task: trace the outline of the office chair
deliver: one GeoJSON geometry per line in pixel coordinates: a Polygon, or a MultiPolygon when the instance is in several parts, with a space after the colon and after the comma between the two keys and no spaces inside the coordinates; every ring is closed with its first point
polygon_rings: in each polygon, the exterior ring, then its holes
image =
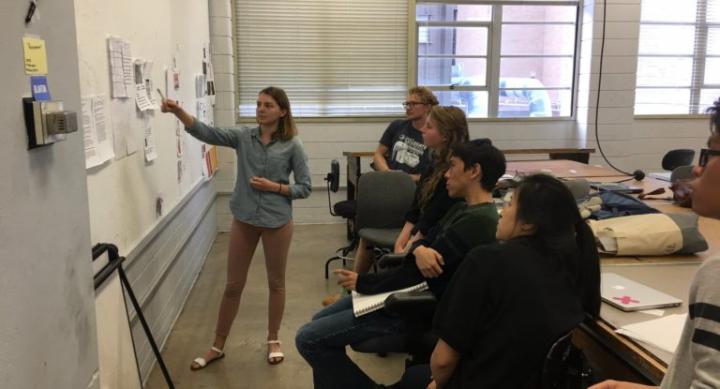
{"type": "MultiPolygon", "coordinates": [[[[331,206],[331,192],[336,193],[339,189],[340,169],[338,160],[334,159],[331,162],[331,167],[330,171],[325,178],[327,185],[328,203],[329,211],[332,216],[339,216],[347,220],[351,220],[355,218],[356,212],[356,200],[346,200],[337,202],[331,206]]],[[[350,223],[350,227],[348,233],[349,244],[336,250],[335,255],[327,260],[325,264],[325,279],[329,279],[329,267],[330,263],[336,260],[342,260],[343,266],[346,266],[347,261],[353,258],[348,256],[355,248],[358,242],[357,234],[353,225],[355,223],[350,223]]]]}
{"type": "Polygon", "coordinates": [[[678,167],[691,165],[695,155],[695,151],[690,149],[675,149],[667,152],[664,156],[662,160],[662,168],[665,170],[672,171],[678,167]]]}
{"type": "Polygon", "coordinates": [[[391,250],[405,222],[405,214],[410,207],[414,197],[416,186],[411,177],[407,173],[396,171],[373,171],[364,174],[359,178],[355,224],[358,237],[364,239],[370,245],[391,250]]]}
{"type": "Polygon", "coordinates": [[[545,358],[539,380],[541,389],[575,389],[586,388],[590,382],[592,374],[592,369],[587,365],[583,352],[572,343],[572,337],[574,329],[557,339],[550,348],[545,358]]]}
{"type": "MultiPolygon", "coordinates": [[[[390,315],[401,317],[406,323],[406,333],[381,336],[350,345],[355,352],[373,353],[383,357],[390,353],[407,353],[411,356],[406,362],[406,367],[421,364],[428,363],[434,347],[438,338],[430,332],[433,315],[437,304],[437,298],[429,291],[415,291],[390,294],[385,301],[384,311],[390,315]]],[[[377,266],[381,269],[395,268],[402,265],[405,260],[413,260],[405,254],[386,254],[377,261],[377,266]]]]}

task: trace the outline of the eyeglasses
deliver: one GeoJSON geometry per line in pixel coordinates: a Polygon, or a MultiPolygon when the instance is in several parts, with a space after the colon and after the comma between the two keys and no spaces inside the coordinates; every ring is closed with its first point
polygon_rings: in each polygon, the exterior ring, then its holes
{"type": "Polygon", "coordinates": [[[405,101],[402,104],[403,108],[405,109],[412,108],[417,105],[425,105],[427,104],[423,102],[405,101]]]}
{"type": "Polygon", "coordinates": [[[715,156],[720,156],[720,150],[702,149],[701,150],[698,163],[700,167],[705,167],[710,157],[715,156]]]}

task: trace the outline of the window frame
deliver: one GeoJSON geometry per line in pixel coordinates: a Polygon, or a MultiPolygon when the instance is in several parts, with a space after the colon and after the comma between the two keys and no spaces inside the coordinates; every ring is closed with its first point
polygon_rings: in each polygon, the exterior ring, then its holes
{"type": "MultiPolygon", "coordinates": [[[[488,95],[488,117],[468,117],[469,122],[522,121],[567,121],[576,119],[579,75],[579,56],[581,52],[582,7],[581,1],[577,0],[556,1],[550,0],[522,1],[508,0],[408,0],[410,14],[408,18],[409,30],[408,38],[411,39],[408,46],[411,51],[408,56],[408,85],[418,86],[418,73],[419,45],[417,39],[421,25],[416,21],[417,4],[480,5],[489,5],[493,7],[491,11],[492,19],[488,21],[444,21],[426,22],[421,26],[456,27],[488,27],[488,35],[486,63],[486,86],[426,86],[432,91],[486,91],[488,95]],[[570,90],[570,114],[566,116],[548,117],[498,117],[499,105],[499,94],[500,64],[502,58],[554,58],[568,58],[564,55],[501,55],[502,30],[503,24],[529,25],[534,24],[540,25],[571,24],[560,22],[509,22],[503,23],[502,16],[502,6],[512,6],[514,5],[551,6],[572,6],[576,7],[574,46],[572,57],[573,62],[572,71],[572,81],[570,87],[518,88],[502,88],[506,90],[570,90]]],[[[464,57],[481,57],[477,56],[451,56],[455,58],[464,57]]]]}
{"type": "MultiPolygon", "coordinates": [[[[638,51],[636,59],[639,64],[641,58],[691,58],[693,63],[690,78],[690,99],[688,103],[688,112],[664,114],[660,113],[652,113],[640,114],[636,113],[636,100],[633,106],[634,117],[640,119],[654,119],[658,118],[673,119],[686,119],[703,118],[707,116],[700,110],[701,96],[703,89],[720,89],[720,84],[706,84],[705,79],[705,74],[707,59],[712,58],[720,59],[720,54],[708,55],[708,44],[709,32],[710,28],[720,30],[720,22],[707,22],[708,0],[697,0],[696,18],[694,22],[667,22],[649,21],[643,22],[641,18],[638,22],[640,31],[643,26],[694,26],[694,41],[699,43],[694,43],[692,55],[652,54],[640,54],[640,35],[638,35],[638,51]]],[[[687,89],[683,87],[671,86],[639,86],[637,82],[639,68],[636,69],[635,100],[637,99],[637,89],[647,90],[660,89],[687,89]]]]}

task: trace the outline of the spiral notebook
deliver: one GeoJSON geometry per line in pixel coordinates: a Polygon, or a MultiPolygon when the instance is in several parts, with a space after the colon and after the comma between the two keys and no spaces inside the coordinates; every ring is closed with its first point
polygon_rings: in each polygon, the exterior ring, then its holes
{"type": "Polygon", "coordinates": [[[423,291],[429,289],[427,284],[424,280],[422,283],[409,287],[383,293],[370,295],[365,295],[358,293],[355,291],[352,292],[352,297],[353,311],[356,318],[383,308],[385,303],[386,298],[392,294],[397,293],[415,291],[423,291]]]}

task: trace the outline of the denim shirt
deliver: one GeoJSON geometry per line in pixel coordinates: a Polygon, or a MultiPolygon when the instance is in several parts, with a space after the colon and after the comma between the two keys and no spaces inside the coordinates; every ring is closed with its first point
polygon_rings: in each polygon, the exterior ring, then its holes
{"type": "Polygon", "coordinates": [[[277,228],[284,225],[292,219],[292,199],[307,198],[311,192],[311,179],[308,164],[308,159],[301,141],[297,136],[288,141],[274,140],[264,146],[260,140],[259,127],[251,128],[225,128],[211,127],[195,119],[192,126],[186,129],[192,136],[208,144],[235,148],[237,159],[237,175],[234,189],[230,202],[230,209],[236,220],[259,227],[277,228]],[[290,197],[278,193],[256,190],[249,184],[254,175],[288,186],[290,197]],[[294,184],[289,184],[289,175],[292,170],[294,180],[294,184]]]}

